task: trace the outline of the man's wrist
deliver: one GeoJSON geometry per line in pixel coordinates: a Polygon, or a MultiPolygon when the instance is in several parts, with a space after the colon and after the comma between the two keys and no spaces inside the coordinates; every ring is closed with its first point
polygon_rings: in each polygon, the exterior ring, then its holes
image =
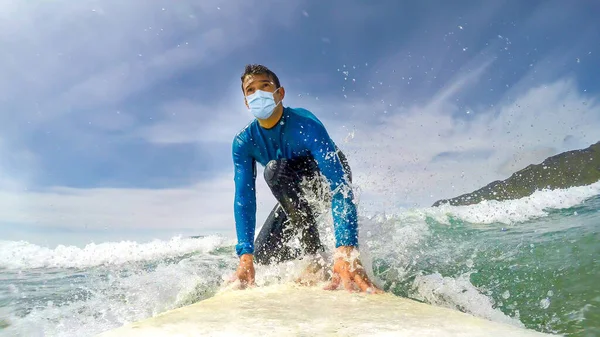
{"type": "Polygon", "coordinates": [[[346,259],[351,257],[354,255],[358,256],[358,251],[357,247],[353,246],[339,246],[336,250],[334,254],[334,259],[342,258],[346,259]]]}
{"type": "Polygon", "coordinates": [[[240,256],[240,262],[251,263],[253,262],[253,254],[249,253],[247,253],[240,256]]]}
{"type": "Polygon", "coordinates": [[[357,249],[357,247],[350,245],[343,245],[336,248],[337,252],[345,253],[349,253],[357,249]]]}

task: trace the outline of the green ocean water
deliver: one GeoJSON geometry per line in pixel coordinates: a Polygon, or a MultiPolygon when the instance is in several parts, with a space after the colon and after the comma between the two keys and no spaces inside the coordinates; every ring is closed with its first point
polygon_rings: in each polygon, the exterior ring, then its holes
{"type": "Polygon", "coordinates": [[[549,210],[548,216],[516,224],[509,227],[499,223],[482,226],[455,218],[449,220],[450,225],[442,224],[428,216],[426,220],[431,235],[408,255],[418,256],[408,268],[391,257],[374,260],[375,274],[385,280],[386,288],[398,295],[411,297],[478,315],[496,317],[485,304],[477,301],[477,296],[471,296],[474,287],[484,295],[494,309],[522,323],[525,327],[544,332],[578,336],[600,336],[600,197],[595,197],[578,206],[557,210],[549,210]]]}
{"type": "MultiPolygon", "coordinates": [[[[492,320],[549,333],[571,336],[600,336],[600,186],[585,190],[576,189],[560,192],[546,192],[521,200],[470,206],[399,210],[395,214],[362,216],[361,221],[361,243],[363,258],[385,290],[434,305],[448,307],[492,320]]],[[[223,281],[237,266],[232,240],[216,237],[201,238],[174,238],[168,241],[134,242],[110,242],[82,247],[41,247],[25,242],[0,242],[0,336],[88,336],[177,307],[193,303],[213,295],[223,281]]],[[[289,264],[257,268],[257,283],[262,284],[287,281],[294,273],[289,264]]]]}

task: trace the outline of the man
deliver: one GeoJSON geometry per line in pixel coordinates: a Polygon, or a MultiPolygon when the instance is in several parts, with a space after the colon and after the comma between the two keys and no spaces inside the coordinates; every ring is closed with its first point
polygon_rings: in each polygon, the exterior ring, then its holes
{"type": "Polygon", "coordinates": [[[336,289],[342,284],[345,289],[352,291],[356,286],[363,292],[381,292],[368,278],[358,257],[358,245],[357,212],[350,186],[351,173],[345,158],[332,141],[322,123],[310,112],[304,109],[283,107],[282,102],[286,93],[275,73],[261,65],[247,65],[241,78],[245,104],[256,118],[234,137],[232,151],[235,174],[235,194],[234,207],[237,238],[236,253],[241,259],[235,275],[244,287],[253,285],[255,276],[254,261],[260,264],[275,263],[297,258],[300,252],[288,245],[295,235],[300,234],[300,241],[305,254],[315,257],[322,249],[314,213],[305,197],[302,183],[320,176],[326,179],[330,189],[329,198],[323,195],[323,201],[330,199],[334,222],[336,243],[332,278],[326,289],[336,289]],[[264,178],[278,202],[270,214],[254,243],[256,207],[255,179],[257,162],[265,167],[264,178]]]}

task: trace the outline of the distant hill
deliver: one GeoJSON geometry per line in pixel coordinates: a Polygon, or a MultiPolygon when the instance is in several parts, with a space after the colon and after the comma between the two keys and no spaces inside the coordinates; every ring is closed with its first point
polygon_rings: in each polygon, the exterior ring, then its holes
{"type": "Polygon", "coordinates": [[[600,180],[600,142],[585,149],[565,152],[548,158],[540,164],[529,166],[515,173],[504,181],[495,181],[476,191],[450,199],[439,200],[434,203],[433,208],[447,203],[454,206],[475,204],[485,200],[507,200],[516,199],[531,195],[536,191],[546,188],[551,189],[567,188],[592,184],[600,180]]]}

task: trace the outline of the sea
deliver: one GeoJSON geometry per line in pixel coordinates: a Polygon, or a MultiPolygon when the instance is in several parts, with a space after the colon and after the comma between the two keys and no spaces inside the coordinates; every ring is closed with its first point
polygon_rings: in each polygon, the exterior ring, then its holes
{"type": "MultiPolygon", "coordinates": [[[[600,183],[561,190],[543,190],[523,199],[508,201],[486,201],[472,206],[448,206],[400,209],[391,212],[360,215],[361,258],[378,285],[395,295],[464,312],[493,321],[566,336],[600,336],[600,183]]],[[[89,243],[84,246],[60,245],[49,248],[24,241],[0,241],[0,336],[89,336],[175,308],[191,304],[214,295],[237,266],[233,239],[208,235],[199,238],[176,237],[166,240],[89,243]]],[[[279,282],[290,282],[300,270],[297,260],[274,266],[257,267],[257,285],[262,286],[279,282]]],[[[321,223],[324,238],[332,242],[330,218],[321,223]]]]}

